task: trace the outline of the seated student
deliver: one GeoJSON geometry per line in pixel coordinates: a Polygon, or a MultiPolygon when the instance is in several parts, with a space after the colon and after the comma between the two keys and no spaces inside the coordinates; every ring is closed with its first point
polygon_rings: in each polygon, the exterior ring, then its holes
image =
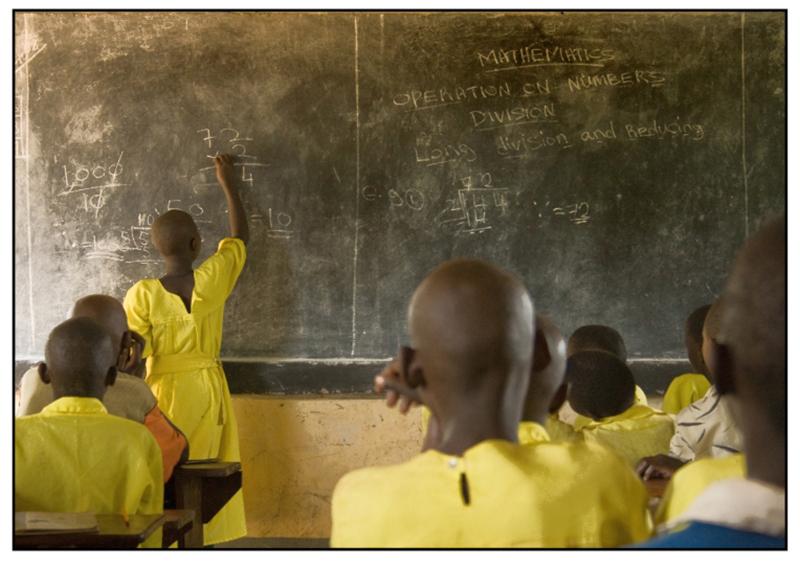
{"type": "MultiPolygon", "coordinates": [[[[726,405],[727,401],[721,395],[713,383],[704,396],[684,409],[675,417],[676,423],[675,433],[670,443],[669,453],[646,458],[638,464],[638,471],[645,480],[653,478],[670,478],[675,471],[687,462],[706,457],[722,457],[740,452],[742,448],[741,435],[726,405]]],[[[720,298],[712,304],[704,322],[703,331],[703,356],[706,360],[716,346],[725,307],[724,299],[720,298]]],[[[716,381],[713,369],[708,363],[709,377],[716,381]]]]}
{"type": "Polygon", "coordinates": [[[740,453],[729,456],[717,458],[705,458],[689,463],[677,470],[671,478],[662,497],[655,515],[655,523],[659,525],[669,522],[680,516],[699,495],[714,482],[731,478],[743,478],[746,474],[746,465],[744,455],[740,453]]]}
{"type": "MultiPolygon", "coordinates": [[[[627,351],[621,335],[613,328],[603,325],[586,325],[579,328],[572,333],[567,344],[567,358],[581,351],[592,351],[599,350],[611,353],[627,364],[627,351]]],[[[587,419],[574,411],[566,401],[559,412],[560,419],[568,424],[580,426],[587,423],[587,419]]],[[[643,405],[649,405],[645,392],[636,384],[635,389],[635,403],[643,405]]]]}
{"type": "Polygon", "coordinates": [[[685,344],[689,360],[695,372],[683,374],[674,378],[670,383],[664,395],[662,409],[666,413],[674,415],[692,403],[702,398],[711,385],[707,377],[708,371],[702,358],[702,347],[703,341],[702,334],[705,318],[712,305],[703,305],[692,312],[686,320],[685,325],[685,344]]]}
{"type": "Polygon", "coordinates": [[[634,399],[635,382],[632,373],[622,360],[605,351],[580,351],[567,359],[566,379],[569,385],[568,400],[573,409],[587,419],[582,423],[576,423],[575,429],[585,440],[600,443],[613,451],[633,467],[642,457],[658,454],[667,450],[674,431],[674,425],[671,417],[646,405],[635,404],[634,399]]]}
{"type": "MultiPolygon", "coordinates": [[[[117,376],[113,384],[107,388],[102,400],[109,414],[129,419],[145,425],[153,435],[161,449],[165,484],[171,478],[174,468],[188,458],[188,446],[185,436],[160,411],[154,395],[143,379],[130,374],[138,364],[141,345],[136,334],[129,331],[125,312],[120,301],[106,295],[88,295],[76,301],[70,313],[70,318],[87,317],[99,324],[109,333],[114,344],[118,345],[117,376]]],[[[36,367],[32,367],[24,374],[20,384],[21,399],[18,415],[23,416],[39,413],[55,399],[52,386],[41,379],[36,367]]]]}
{"type": "Polygon", "coordinates": [[[652,548],[786,548],[785,524],[786,512],[787,429],[786,274],[786,231],[785,218],[768,224],[749,240],[738,254],[724,293],[726,303],[718,339],[704,353],[719,392],[731,400],[732,411],[744,439],[747,478],[717,481],[701,494],[682,515],[667,525],[674,531],[641,546],[652,548]]]}
{"type": "MultiPolygon", "coordinates": [[[[567,386],[563,381],[566,365],[566,346],[560,331],[548,317],[537,314],[535,318],[535,334],[534,355],[531,370],[531,383],[536,383],[542,379],[556,379],[560,384],[548,408],[548,414],[545,424],[545,429],[551,441],[562,442],[574,440],[577,436],[572,426],[558,419],[558,411],[566,399],[567,386]],[[546,371],[546,376],[537,375],[546,371]]],[[[386,375],[380,374],[375,378],[375,389],[377,393],[387,392],[387,405],[393,407],[399,399],[401,413],[405,414],[410,406],[421,405],[421,416],[424,441],[423,450],[432,446],[436,442],[429,438],[430,426],[430,411],[422,403],[415,390],[405,387],[391,376],[400,372],[395,359],[386,375]]],[[[520,444],[537,443],[540,426],[537,421],[542,404],[547,399],[542,399],[539,391],[535,386],[528,390],[523,408],[522,420],[519,425],[518,436],[520,444]]],[[[430,436],[435,436],[439,431],[433,431],[430,436]]]]}
{"type": "Polygon", "coordinates": [[[533,307],[522,283],[506,272],[478,260],[454,260],[441,265],[425,278],[412,297],[409,312],[409,331],[413,348],[402,348],[397,379],[413,390],[431,411],[436,445],[401,465],[360,469],[342,477],[332,495],[332,547],[582,547],[615,546],[649,536],[645,489],[632,471],[602,447],[578,443],[550,444],[543,428],[547,408],[559,384],[555,379],[535,385],[544,401],[538,420],[540,442],[523,446],[518,443],[517,431],[530,378],[533,338],[533,307]]]}
{"type": "Polygon", "coordinates": [[[547,415],[544,426],[551,442],[568,442],[579,438],[572,426],[558,419],[558,411],[566,400],[567,394],[567,385],[564,379],[566,367],[566,344],[559,329],[550,318],[537,314],[535,318],[535,341],[530,383],[523,408],[523,413],[519,428],[519,442],[526,445],[527,439],[532,438],[531,429],[535,430],[540,423],[543,403],[547,401],[537,384],[554,382],[559,384],[546,409],[547,415]]]}
{"type": "MultiPolygon", "coordinates": [[[[101,401],[108,386],[116,379],[117,346],[102,326],[87,318],[73,318],[59,325],[51,332],[46,345],[45,362],[37,366],[41,378],[52,385],[55,400],[37,414],[17,418],[15,422],[14,443],[14,511],[91,512],[102,514],[160,514],[163,509],[163,477],[161,452],[154,438],[144,426],[130,420],[108,414],[101,401]]],[[[146,546],[160,547],[160,532],[146,541],[146,546]]]]}

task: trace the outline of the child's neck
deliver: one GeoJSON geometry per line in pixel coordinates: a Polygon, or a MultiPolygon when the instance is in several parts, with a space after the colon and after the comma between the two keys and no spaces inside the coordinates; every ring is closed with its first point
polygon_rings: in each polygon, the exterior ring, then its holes
{"type": "MultiPolygon", "coordinates": [[[[522,420],[526,422],[534,422],[543,425],[545,424],[550,414],[549,407],[538,398],[533,400],[529,398],[524,405],[523,410],[522,420]]],[[[559,411],[555,411],[556,415],[559,411]]]]}
{"type": "Polygon", "coordinates": [[[174,256],[164,256],[165,276],[168,277],[176,277],[188,275],[193,272],[193,261],[190,257],[174,256]]]}
{"type": "Polygon", "coordinates": [[[440,417],[441,429],[441,440],[438,446],[433,447],[440,452],[453,455],[461,455],[470,448],[486,440],[495,439],[505,440],[514,443],[518,442],[517,432],[518,422],[511,427],[511,423],[505,422],[500,414],[489,410],[486,403],[473,402],[460,403],[459,410],[451,414],[445,414],[440,417]]]}
{"type": "Polygon", "coordinates": [[[785,489],[786,485],[786,437],[784,432],[775,430],[768,423],[768,419],[759,415],[748,414],[749,421],[743,428],[742,432],[745,438],[744,445],[744,450],[746,461],[747,477],[781,487],[785,489]]]}

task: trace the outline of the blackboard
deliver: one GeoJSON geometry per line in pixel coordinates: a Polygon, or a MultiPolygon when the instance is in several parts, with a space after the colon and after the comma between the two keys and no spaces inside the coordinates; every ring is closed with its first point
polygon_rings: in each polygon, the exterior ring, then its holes
{"type": "Polygon", "coordinates": [[[734,252],[761,221],[785,208],[785,16],[784,12],[648,13],[155,13],[15,13],[15,345],[17,358],[40,357],[47,335],[77,297],[95,291],[122,297],[134,280],[159,275],[159,262],[150,244],[148,228],[157,213],[180,207],[195,216],[204,238],[204,258],[226,230],[225,201],[215,183],[210,156],[219,150],[240,155],[238,173],[252,231],[248,265],[227,307],[222,355],[232,363],[368,364],[392,355],[405,337],[405,307],[411,292],[427,271],[451,256],[481,256],[515,271],[530,288],[537,308],[552,313],[565,333],[587,322],[613,325],[625,336],[631,358],[646,360],[682,359],[682,320],[691,309],[712,299],[720,290],[734,252]]]}

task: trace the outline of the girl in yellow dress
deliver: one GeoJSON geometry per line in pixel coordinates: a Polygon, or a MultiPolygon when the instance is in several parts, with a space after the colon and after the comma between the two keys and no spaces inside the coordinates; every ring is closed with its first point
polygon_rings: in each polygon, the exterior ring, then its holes
{"type": "MultiPolygon", "coordinates": [[[[245,262],[249,229],[239,194],[233,184],[233,158],[223,154],[215,158],[216,174],[227,200],[231,236],[219,242],[217,251],[195,270],[193,264],[199,253],[201,240],[199,232],[190,215],[180,210],[170,210],[155,221],[151,230],[152,243],[164,259],[166,274],[159,279],[144,279],[133,285],[126,295],[124,304],[130,327],[145,338],[146,380],[157,398],[160,409],[184,432],[189,442],[190,460],[240,461],[238,432],[227,382],[219,359],[225,301],[233,289],[245,262]]],[[[210,522],[204,525],[204,544],[211,545],[246,536],[246,529],[243,497],[240,489],[210,522]]]]}

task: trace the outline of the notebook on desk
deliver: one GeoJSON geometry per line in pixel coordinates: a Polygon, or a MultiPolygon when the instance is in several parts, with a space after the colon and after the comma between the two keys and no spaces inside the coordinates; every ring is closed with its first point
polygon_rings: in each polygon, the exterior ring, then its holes
{"type": "Polygon", "coordinates": [[[99,527],[94,513],[64,513],[42,512],[15,512],[14,519],[14,530],[15,534],[33,533],[42,534],[51,532],[55,533],[70,532],[99,532],[99,527]]]}

